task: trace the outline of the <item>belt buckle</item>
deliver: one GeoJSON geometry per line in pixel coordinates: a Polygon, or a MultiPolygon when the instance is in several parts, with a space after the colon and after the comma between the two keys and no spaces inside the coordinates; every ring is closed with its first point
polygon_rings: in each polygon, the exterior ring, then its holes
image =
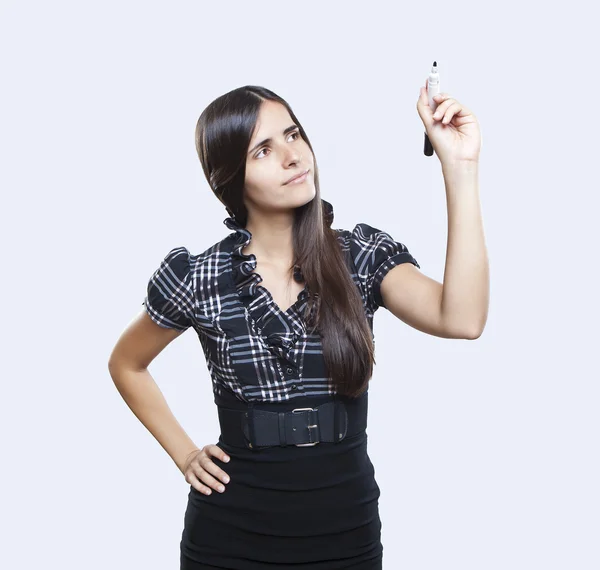
{"type": "MultiPolygon", "coordinates": [[[[298,411],[309,411],[307,410],[317,411],[317,409],[316,408],[312,408],[308,407],[310,408],[297,408],[292,410],[292,414],[298,411]]],[[[306,443],[298,444],[293,444],[296,446],[313,446],[321,442],[317,441],[315,442],[306,443]]],[[[315,428],[319,425],[317,424],[313,425],[306,426],[309,428],[309,434],[311,428],[315,428]]]]}

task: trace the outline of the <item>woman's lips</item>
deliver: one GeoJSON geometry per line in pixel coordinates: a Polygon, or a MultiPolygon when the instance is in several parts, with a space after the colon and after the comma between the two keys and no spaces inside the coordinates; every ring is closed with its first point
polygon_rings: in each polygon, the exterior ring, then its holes
{"type": "Polygon", "coordinates": [[[291,184],[296,184],[301,183],[305,181],[308,175],[309,170],[308,169],[305,173],[286,183],[286,185],[291,184]]]}

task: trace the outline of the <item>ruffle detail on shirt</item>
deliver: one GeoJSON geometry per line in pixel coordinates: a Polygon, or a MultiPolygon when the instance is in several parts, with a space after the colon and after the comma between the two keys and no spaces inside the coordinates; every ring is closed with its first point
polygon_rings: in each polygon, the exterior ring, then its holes
{"type": "Polygon", "coordinates": [[[232,265],[231,269],[234,282],[238,290],[244,289],[243,295],[255,296],[256,290],[256,286],[259,282],[259,276],[252,272],[256,269],[257,263],[255,254],[245,254],[242,250],[251,242],[252,236],[251,232],[244,228],[234,217],[229,217],[224,220],[224,224],[230,229],[234,230],[236,234],[231,254],[232,260],[232,265]]]}
{"type": "MultiPolygon", "coordinates": [[[[260,283],[261,279],[259,275],[254,272],[258,263],[254,254],[244,254],[242,250],[251,242],[252,236],[251,232],[241,225],[237,219],[231,216],[226,218],[223,222],[228,228],[236,232],[235,240],[232,251],[232,275],[237,288],[241,296],[256,297],[256,286],[260,283]]],[[[333,206],[328,201],[321,199],[325,212],[325,219],[328,226],[331,226],[334,218],[333,206]]],[[[293,277],[298,282],[302,282],[303,278],[301,268],[295,265],[293,277]]]]}
{"type": "MultiPolygon", "coordinates": [[[[231,265],[232,279],[238,294],[251,315],[253,320],[260,328],[260,335],[269,350],[280,357],[287,358],[287,351],[293,347],[302,332],[302,328],[297,319],[290,319],[291,315],[279,307],[279,314],[273,314],[270,295],[261,295],[257,288],[263,278],[255,270],[257,266],[257,260],[255,254],[245,254],[242,250],[251,242],[252,234],[233,217],[229,217],[224,220],[224,224],[230,229],[236,232],[231,250],[231,265]]],[[[298,296],[296,301],[298,310],[303,311],[309,294],[307,287],[298,296]]],[[[294,279],[299,282],[303,281],[302,271],[297,265],[294,269],[294,279]]]]}
{"type": "MultiPolygon", "coordinates": [[[[231,268],[233,280],[240,297],[247,298],[247,302],[255,320],[260,321],[269,308],[269,300],[267,296],[260,298],[259,292],[257,288],[262,280],[261,276],[255,272],[257,265],[257,260],[255,254],[245,254],[242,250],[251,242],[252,234],[231,217],[225,220],[229,227],[237,232],[231,254],[231,268]]],[[[302,282],[303,278],[301,270],[297,265],[294,269],[294,279],[298,282],[302,282]]],[[[309,293],[305,290],[300,293],[299,300],[304,299],[309,293]]]]}
{"type": "MultiPolygon", "coordinates": [[[[223,222],[228,228],[236,232],[235,240],[232,251],[232,273],[234,282],[241,296],[256,297],[256,286],[260,283],[261,279],[259,275],[254,272],[258,263],[254,254],[244,254],[242,250],[251,242],[252,236],[251,232],[241,225],[237,219],[233,217],[227,217],[223,222]]],[[[328,201],[321,199],[325,211],[324,214],[327,225],[330,227],[334,218],[333,206],[328,201]]],[[[293,277],[298,282],[302,282],[303,278],[300,266],[295,266],[293,277]]]]}

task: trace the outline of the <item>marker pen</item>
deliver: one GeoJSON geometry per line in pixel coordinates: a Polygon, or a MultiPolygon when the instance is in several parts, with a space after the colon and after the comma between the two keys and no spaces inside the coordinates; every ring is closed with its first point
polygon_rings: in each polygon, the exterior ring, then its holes
{"type": "MultiPolygon", "coordinates": [[[[437,107],[437,103],[433,99],[434,96],[440,93],[440,89],[439,74],[437,68],[437,63],[435,60],[428,77],[428,103],[433,113],[435,113],[437,107]]],[[[426,131],[425,133],[424,152],[425,156],[433,156],[434,151],[426,131]]]]}

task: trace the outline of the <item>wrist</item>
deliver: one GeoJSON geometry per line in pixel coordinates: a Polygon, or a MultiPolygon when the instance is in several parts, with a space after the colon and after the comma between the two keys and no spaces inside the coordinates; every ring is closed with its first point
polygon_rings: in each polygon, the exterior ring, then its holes
{"type": "Polygon", "coordinates": [[[177,465],[182,474],[185,474],[186,469],[190,462],[196,454],[200,452],[201,450],[197,448],[193,448],[195,449],[190,450],[185,456],[177,465]]]}
{"type": "Polygon", "coordinates": [[[479,167],[479,160],[473,160],[458,159],[454,160],[447,160],[442,162],[442,170],[446,172],[451,172],[455,171],[464,172],[477,172],[479,167]]]}

